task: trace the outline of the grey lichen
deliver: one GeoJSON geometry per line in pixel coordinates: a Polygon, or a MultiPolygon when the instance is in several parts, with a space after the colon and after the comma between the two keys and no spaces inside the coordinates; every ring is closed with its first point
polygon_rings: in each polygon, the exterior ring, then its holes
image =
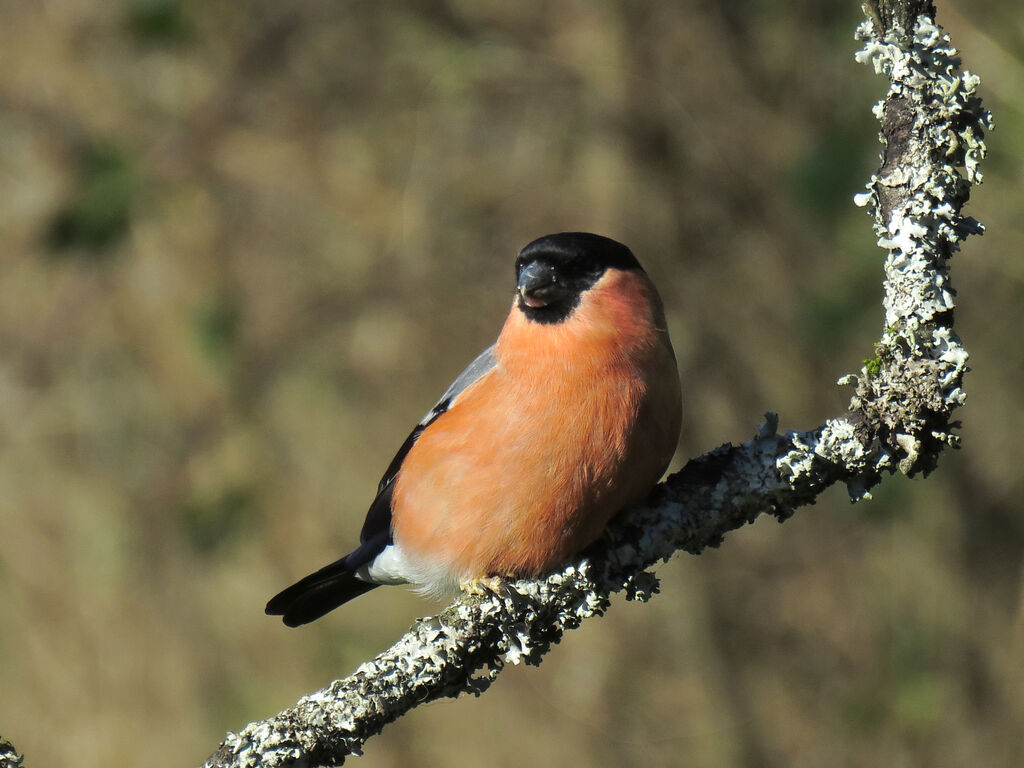
{"type": "Polygon", "coordinates": [[[991,127],[991,117],[976,94],[980,78],[960,68],[960,61],[948,37],[929,15],[919,15],[910,36],[899,26],[880,34],[876,24],[866,20],[856,31],[864,46],[855,57],[891,79],[889,91],[873,110],[882,124],[883,164],[856,202],[868,208],[873,217],[879,246],[885,249],[885,331],[878,346],[880,366],[876,376],[862,375],[850,411],[859,412],[878,451],[892,454],[901,473],[930,472],[942,446],[959,444],[949,420],[951,413],[965,401],[962,380],[967,370],[967,352],[951,327],[955,293],[949,283],[949,261],[967,235],[983,233],[982,225],[961,213],[971,185],[982,180],[979,164],[985,153],[984,132],[991,127]]]}
{"type": "Polygon", "coordinates": [[[206,764],[210,766],[283,766],[302,760],[311,765],[339,765],[347,754],[359,754],[362,743],[393,719],[421,702],[467,692],[477,694],[484,691],[506,663],[538,663],[551,644],[559,639],[564,630],[577,627],[584,619],[602,613],[608,606],[607,591],[595,581],[589,561],[584,560],[542,580],[514,582],[485,597],[464,596],[438,616],[419,620],[397,643],[371,661],[362,664],[351,676],[302,699],[293,707],[268,720],[252,724],[238,734],[231,734],[206,764]]]}
{"type": "Polygon", "coordinates": [[[19,754],[12,743],[0,735],[0,768],[23,768],[24,764],[22,755],[19,754]]]}
{"type": "Polygon", "coordinates": [[[396,644],[349,675],[267,720],[230,734],[206,766],[340,765],[387,724],[423,702],[484,691],[506,664],[537,664],[564,632],[607,610],[611,594],[624,590],[630,599],[646,600],[658,592],[658,581],[647,569],[680,550],[695,553],[721,542],[726,533],[766,513],[783,520],[835,482],[844,482],[854,500],[866,497],[884,474],[899,471],[909,475],[933,469],[942,448],[958,443],[949,415],[963,403],[967,353],[952,329],[953,291],[949,283],[948,261],[966,235],[982,232],[981,225],[961,213],[971,182],[980,182],[984,130],[992,125],[976,94],[978,78],[962,71],[948,38],[929,15],[918,15],[911,34],[896,22],[912,8],[930,5],[900,0],[895,10],[876,2],[867,5],[869,19],[856,32],[865,45],[856,57],[891,79],[889,94],[875,107],[885,148],[881,167],[857,202],[870,210],[880,246],[885,250],[885,331],[859,375],[846,375],[839,382],[856,386],[848,412],[811,431],[778,433],[778,418],[771,413],[752,439],[738,446],[724,445],[692,461],[654,490],[649,501],[614,520],[605,537],[576,563],[544,579],[515,581],[486,596],[462,596],[440,615],[419,620],[396,644]]]}
{"type": "Polygon", "coordinates": [[[793,483],[816,482],[822,463],[840,467],[852,499],[864,498],[883,472],[897,470],[908,475],[933,470],[940,448],[959,444],[949,417],[966,400],[961,381],[967,370],[967,352],[951,327],[955,293],[949,282],[949,260],[966,236],[984,232],[981,224],[961,213],[971,182],[981,182],[979,163],[985,154],[984,131],[991,127],[991,118],[976,95],[979,78],[959,69],[960,63],[946,33],[927,15],[919,15],[910,36],[899,24],[880,34],[877,16],[860,24],[856,36],[865,43],[855,57],[892,81],[888,93],[872,110],[883,126],[880,138],[885,147],[881,168],[854,202],[871,212],[879,246],[885,250],[885,328],[874,357],[866,360],[860,376],[843,377],[840,382],[857,384],[847,418],[828,422],[810,441],[795,435],[793,449],[779,459],[779,468],[793,483]]]}

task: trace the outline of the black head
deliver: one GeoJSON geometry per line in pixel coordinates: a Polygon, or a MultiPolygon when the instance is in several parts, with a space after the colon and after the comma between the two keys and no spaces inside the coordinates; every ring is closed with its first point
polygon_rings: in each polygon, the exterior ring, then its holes
{"type": "Polygon", "coordinates": [[[527,245],[520,253],[516,261],[518,307],[529,319],[543,323],[553,323],[563,321],[580,302],[581,295],[598,281],[607,269],[642,270],[641,266],[627,246],[605,237],[588,233],[558,233],[539,238],[527,245]]]}

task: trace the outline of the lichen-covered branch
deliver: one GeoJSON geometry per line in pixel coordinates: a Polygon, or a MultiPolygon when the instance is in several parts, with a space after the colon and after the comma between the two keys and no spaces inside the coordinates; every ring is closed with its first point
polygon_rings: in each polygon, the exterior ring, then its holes
{"type": "Polygon", "coordinates": [[[24,765],[22,756],[18,754],[13,744],[6,739],[0,736],[0,768],[23,768],[24,765]]]}
{"type": "Polygon", "coordinates": [[[785,518],[835,482],[845,482],[853,500],[861,499],[886,473],[928,473],[944,446],[957,444],[951,413],[965,400],[961,385],[968,355],[952,329],[953,291],[949,283],[949,260],[965,236],[983,231],[980,224],[961,214],[971,183],[981,179],[978,163],[984,155],[983,133],[991,121],[975,94],[978,78],[959,70],[959,63],[928,2],[897,0],[864,6],[868,19],[856,31],[864,46],[856,57],[890,79],[889,92],[875,108],[885,149],[882,164],[857,202],[870,210],[885,258],[885,328],[873,354],[858,374],[840,379],[856,388],[848,412],[811,431],[779,433],[772,413],[753,439],[739,446],[725,445],[691,462],[657,488],[646,504],[615,520],[607,536],[577,563],[543,580],[515,582],[487,597],[463,596],[438,616],[419,621],[400,641],[352,674],[273,717],[230,734],[206,766],[339,765],[390,722],[424,701],[484,691],[506,663],[537,663],[562,633],[608,608],[610,594],[624,590],[628,599],[647,600],[659,587],[647,569],[680,549],[693,553],[719,544],[726,533],[766,513],[785,518]]]}

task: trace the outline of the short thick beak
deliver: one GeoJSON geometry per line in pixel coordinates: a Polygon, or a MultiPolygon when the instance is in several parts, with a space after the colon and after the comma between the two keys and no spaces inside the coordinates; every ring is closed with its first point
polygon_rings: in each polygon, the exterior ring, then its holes
{"type": "Polygon", "coordinates": [[[523,303],[532,308],[547,306],[563,296],[565,292],[564,287],[558,284],[558,277],[554,268],[545,264],[534,262],[523,267],[519,273],[518,290],[523,303]]]}

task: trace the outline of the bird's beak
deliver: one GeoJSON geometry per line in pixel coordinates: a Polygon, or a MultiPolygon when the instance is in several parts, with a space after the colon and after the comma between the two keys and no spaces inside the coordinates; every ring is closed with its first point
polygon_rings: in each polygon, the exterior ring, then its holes
{"type": "Polygon", "coordinates": [[[538,262],[534,262],[524,266],[519,273],[518,286],[518,291],[522,301],[526,306],[533,308],[546,306],[566,295],[566,287],[559,284],[557,272],[552,266],[538,262]]]}

